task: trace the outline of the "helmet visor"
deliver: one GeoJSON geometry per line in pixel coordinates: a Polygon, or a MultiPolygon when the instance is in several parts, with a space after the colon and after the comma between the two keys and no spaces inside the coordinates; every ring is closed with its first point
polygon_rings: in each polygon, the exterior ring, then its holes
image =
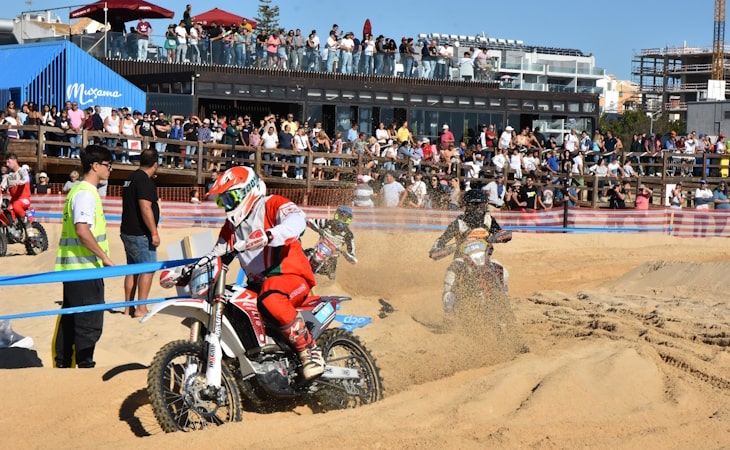
{"type": "Polygon", "coordinates": [[[227,212],[234,210],[243,200],[245,196],[243,190],[244,189],[234,189],[218,195],[216,198],[216,203],[218,207],[222,207],[227,212]]]}

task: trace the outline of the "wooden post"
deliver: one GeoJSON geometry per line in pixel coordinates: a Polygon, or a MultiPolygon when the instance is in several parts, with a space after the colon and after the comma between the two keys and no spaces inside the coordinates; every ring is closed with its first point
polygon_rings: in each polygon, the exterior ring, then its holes
{"type": "Polygon", "coordinates": [[[41,126],[38,126],[37,139],[37,162],[36,166],[39,172],[45,169],[44,158],[43,150],[45,145],[45,127],[41,126]]]}
{"type": "Polygon", "coordinates": [[[198,140],[197,145],[197,160],[196,175],[197,183],[200,185],[204,184],[203,165],[203,155],[204,147],[202,142],[198,140]]]}

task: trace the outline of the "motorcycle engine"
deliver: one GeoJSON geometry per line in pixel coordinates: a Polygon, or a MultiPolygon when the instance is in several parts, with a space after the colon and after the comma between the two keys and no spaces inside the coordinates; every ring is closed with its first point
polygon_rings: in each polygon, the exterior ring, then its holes
{"type": "Polygon", "coordinates": [[[292,387],[292,382],[297,374],[295,369],[286,356],[282,354],[276,355],[268,355],[260,360],[252,360],[251,363],[255,371],[258,383],[267,391],[273,395],[282,395],[289,396],[297,393],[292,387]]]}
{"type": "Polygon", "coordinates": [[[8,227],[9,235],[10,233],[11,243],[19,243],[23,241],[24,235],[24,225],[16,221],[15,223],[8,227]]]}

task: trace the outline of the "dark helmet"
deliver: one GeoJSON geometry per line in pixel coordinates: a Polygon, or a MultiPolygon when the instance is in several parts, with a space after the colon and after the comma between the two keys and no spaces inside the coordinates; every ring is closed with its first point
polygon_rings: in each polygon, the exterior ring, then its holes
{"type": "Polygon", "coordinates": [[[474,204],[480,204],[487,203],[488,200],[486,192],[480,189],[471,189],[466,191],[463,197],[463,201],[465,205],[474,204]]]}
{"type": "Polygon", "coordinates": [[[352,209],[347,206],[339,206],[334,214],[334,220],[342,224],[348,225],[351,223],[353,216],[352,209]]]}

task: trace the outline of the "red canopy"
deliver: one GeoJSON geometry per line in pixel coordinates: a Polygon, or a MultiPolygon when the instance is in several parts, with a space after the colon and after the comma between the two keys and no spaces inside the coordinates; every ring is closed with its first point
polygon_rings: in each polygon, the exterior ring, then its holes
{"type": "Polygon", "coordinates": [[[246,18],[217,8],[215,8],[192,17],[193,22],[200,22],[205,27],[210,27],[214,20],[218,25],[229,26],[234,25],[249,24],[253,29],[257,29],[257,23],[255,20],[246,18]]]}
{"type": "Polygon", "coordinates": [[[101,23],[112,22],[116,17],[120,18],[123,22],[127,22],[144,18],[154,19],[173,18],[174,12],[164,8],[142,0],[100,0],[73,11],[68,15],[72,19],[87,17],[101,23]],[[105,6],[108,10],[105,14],[105,6]]]}

